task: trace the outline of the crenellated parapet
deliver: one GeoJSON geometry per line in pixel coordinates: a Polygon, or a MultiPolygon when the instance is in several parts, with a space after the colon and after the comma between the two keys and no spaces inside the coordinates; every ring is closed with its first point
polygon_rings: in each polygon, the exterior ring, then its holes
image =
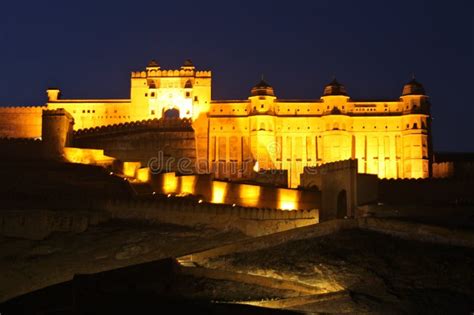
{"type": "Polygon", "coordinates": [[[5,106],[0,107],[0,111],[3,112],[19,111],[21,112],[36,111],[40,110],[45,109],[48,107],[44,105],[31,105],[29,106],[5,106]]]}
{"type": "Polygon", "coordinates": [[[48,108],[45,106],[13,106],[9,107],[0,107],[0,137],[17,138],[37,138],[41,137],[41,123],[42,111],[48,108]]]}
{"type": "Polygon", "coordinates": [[[160,70],[138,71],[131,71],[131,77],[134,78],[161,77],[194,77],[207,78],[211,77],[211,71],[202,71],[186,70],[180,69],[182,70],[160,70]]]}
{"type": "Polygon", "coordinates": [[[259,236],[278,232],[289,229],[317,223],[319,222],[319,212],[317,209],[307,210],[284,211],[275,209],[257,208],[235,206],[223,204],[200,203],[196,200],[185,198],[159,198],[150,200],[114,200],[110,201],[106,204],[105,209],[113,218],[129,220],[144,220],[148,222],[159,222],[189,226],[206,226],[223,230],[239,230],[245,234],[251,236],[259,236]]]}
{"type": "Polygon", "coordinates": [[[188,213],[193,213],[205,215],[211,218],[214,216],[219,215],[238,218],[238,219],[259,220],[286,220],[309,219],[317,217],[317,209],[307,210],[295,210],[289,211],[277,209],[236,206],[226,204],[200,203],[195,200],[177,197],[171,198],[161,198],[146,200],[122,200],[124,199],[110,200],[106,206],[107,210],[115,212],[120,211],[125,216],[127,212],[130,216],[134,216],[141,212],[144,218],[151,212],[157,213],[169,211],[179,214],[188,213]]]}
{"type": "Polygon", "coordinates": [[[211,71],[197,71],[196,73],[196,77],[211,77],[211,71]]]}
{"type": "Polygon", "coordinates": [[[51,109],[47,109],[47,107],[45,107],[42,112],[43,115],[52,116],[64,116],[68,119],[72,120],[74,119],[72,115],[66,110],[62,108],[51,109]]]}
{"type": "Polygon", "coordinates": [[[319,166],[305,166],[303,170],[303,174],[310,174],[314,175],[319,174],[326,174],[331,172],[335,172],[347,169],[353,169],[357,170],[357,168],[358,164],[357,159],[347,159],[349,160],[345,160],[327,163],[323,164],[319,166]]]}
{"type": "Polygon", "coordinates": [[[76,130],[74,133],[74,138],[81,137],[85,137],[119,133],[123,132],[127,132],[139,130],[145,130],[150,129],[155,130],[186,131],[192,131],[192,123],[191,119],[183,118],[185,119],[152,119],[137,121],[123,123],[90,128],[76,130]]]}

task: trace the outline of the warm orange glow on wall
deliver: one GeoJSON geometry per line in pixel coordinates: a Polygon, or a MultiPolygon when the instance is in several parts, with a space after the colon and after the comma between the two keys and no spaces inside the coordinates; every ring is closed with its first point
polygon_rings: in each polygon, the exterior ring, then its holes
{"type": "Polygon", "coordinates": [[[259,200],[261,192],[261,187],[256,185],[249,185],[243,184],[239,186],[239,197],[242,201],[242,204],[246,206],[257,207],[259,203],[259,200]]]}
{"type": "Polygon", "coordinates": [[[141,168],[136,171],[136,177],[139,181],[144,182],[149,182],[150,178],[150,171],[148,167],[144,168],[141,168]]]}
{"type": "Polygon", "coordinates": [[[163,187],[162,191],[166,194],[175,193],[177,192],[178,184],[178,179],[173,171],[168,173],[164,173],[162,176],[163,182],[163,187]]]}
{"type": "Polygon", "coordinates": [[[104,150],[94,149],[84,149],[80,148],[64,147],[64,157],[70,162],[74,163],[87,164],[107,166],[112,164],[115,159],[111,157],[104,155],[104,150]]]}
{"type": "Polygon", "coordinates": [[[228,188],[228,183],[224,182],[214,181],[212,183],[212,197],[211,202],[214,203],[224,203],[228,188]]]}
{"type": "Polygon", "coordinates": [[[137,170],[140,168],[141,164],[140,162],[123,162],[123,174],[128,177],[135,177],[137,170]]]}
{"type": "Polygon", "coordinates": [[[180,181],[180,193],[189,194],[195,194],[195,188],[197,180],[197,177],[192,175],[188,176],[181,176],[179,177],[180,181]]]}
{"type": "MultiPolygon", "coordinates": [[[[219,161],[220,166],[212,170],[216,179],[250,179],[252,174],[251,167],[256,173],[261,169],[288,170],[288,187],[299,187],[300,176],[305,166],[313,166],[349,159],[359,159],[359,173],[375,174],[381,178],[427,178],[430,174],[430,120],[429,99],[419,87],[412,82],[405,84],[401,97],[394,100],[355,100],[346,94],[345,87],[331,83],[325,87],[323,96],[316,100],[286,100],[278,98],[278,92],[268,85],[255,86],[248,98],[239,100],[211,100],[211,87],[212,75],[211,71],[198,71],[188,60],[180,69],[166,70],[154,63],[141,70],[131,73],[130,99],[63,99],[59,89],[49,89],[47,106],[0,108],[0,137],[37,138],[41,136],[43,110],[65,109],[74,119],[74,130],[151,119],[158,119],[173,113],[181,118],[192,118],[196,141],[194,148],[198,158],[209,161],[219,161]],[[254,166],[247,161],[255,161],[254,166]]],[[[65,153],[67,159],[75,163],[98,164],[109,163],[111,158],[93,150],[76,149],[65,153]]],[[[169,178],[165,185],[169,191],[182,185],[182,192],[190,193],[194,192],[193,184],[186,182],[176,183],[176,179],[169,178]]],[[[450,174],[449,166],[439,165],[436,170],[437,174],[450,174]]],[[[124,170],[127,176],[134,176],[133,166],[124,170]]],[[[291,201],[285,201],[285,207],[291,207],[291,201]]],[[[210,172],[207,168],[204,173],[210,172]]]]}
{"type": "Polygon", "coordinates": [[[286,210],[290,210],[297,209],[298,199],[299,201],[298,191],[296,190],[282,189],[278,191],[278,203],[277,208],[279,209],[286,210]]]}

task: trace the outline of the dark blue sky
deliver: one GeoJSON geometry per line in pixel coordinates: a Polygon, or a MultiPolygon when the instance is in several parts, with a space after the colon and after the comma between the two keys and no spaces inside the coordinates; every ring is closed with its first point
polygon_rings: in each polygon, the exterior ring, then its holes
{"type": "Polygon", "coordinates": [[[262,72],[281,98],[319,98],[325,85],[335,73],[353,98],[398,98],[404,83],[410,79],[413,72],[431,96],[435,151],[474,151],[473,55],[474,27],[473,16],[474,8],[470,1],[226,1],[35,1],[3,1],[0,7],[0,105],[39,105],[45,102],[45,89],[49,86],[59,86],[65,98],[129,98],[129,72],[143,68],[150,59],[156,58],[163,68],[178,68],[186,58],[192,58],[197,68],[213,70],[213,99],[246,98],[252,85],[258,81],[262,72]]]}

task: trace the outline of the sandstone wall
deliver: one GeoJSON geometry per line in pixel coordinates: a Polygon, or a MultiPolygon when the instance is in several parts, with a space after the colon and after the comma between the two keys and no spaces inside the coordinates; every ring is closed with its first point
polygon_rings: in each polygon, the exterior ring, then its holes
{"type": "Polygon", "coordinates": [[[114,157],[123,161],[129,161],[140,162],[142,166],[146,166],[150,165],[153,169],[158,170],[179,171],[181,165],[187,168],[190,173],[194,172],[194,168],[196,152],[194,132],[192,128],[189,120],[156,120],[151,120],[79,130],[74,133],[73,147],[102,149],[106,155],[114,157]],[[189,161],[189,165],[179,164],[184,160],[189,161]]]}
{"type": "Polygon", "coordinates": [[[0,107],[0,138],[4,137],[15,138],[36,138],[41,137],[42,119],[42,113],[43,109],[46,109],[46,106],[26,106],[22,107],[0,107]]]}
{"type": "Polygon", "coordinates": [[[300,190],[242,183],[212,180],[210,175],[188,175],[178,176],[172,172],[165,173],[153,175],[151,179],[151,184],[153,188],[157,193],[168,194],[189,194],[200,197],[205,201],[216,203],[236,204],[247,207],[272,208],[285,210],[302,209],[320,209],[320,195],[319,191],[300,190]]]}
{"type": "Polygon", "coordinates": [[[220,204],[216,204],[198,203],[194,201],[175,198],[160,200],[118,200],[109,202],[105,207],[110,214],[112,218],[153,221],[189,226],[206,226],[223,230],[238,230],[249,236],[258,236],[286,230],[307,225],[314,224],[319,222],[319,217],[318,210],[306,210],[284,211],[272,209],[249,208],[220,204]]]}

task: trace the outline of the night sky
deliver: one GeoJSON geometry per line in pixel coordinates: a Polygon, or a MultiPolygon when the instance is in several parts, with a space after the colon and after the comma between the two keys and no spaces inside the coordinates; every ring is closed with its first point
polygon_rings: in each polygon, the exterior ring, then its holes
{"type": "Polygon", "coordinates": [[[316,99],[321,96],[323,87],[335,75],[346,87],[350,96],[356,99],[396,99],[400,96],[403,84],[411,79],[412,73],[423,84],[432,102],[435,151],[474,151],[473,53],[474,7],[471,1],[200,1],[49,1],[24,1],[2,1],[0,8],[0,105],[39,105],[45,102],[45,89],[49,86],[60,87],[64,98],[129,98],[129,71],[143,69],[151,58],[157,59],[163,69],[179,68],[187,57],[192,59],[198,69],[213,71],[213,99],[243,99],[248,97],[250,88],[259,81],[262,73],[280,98],[316,99]]]}

